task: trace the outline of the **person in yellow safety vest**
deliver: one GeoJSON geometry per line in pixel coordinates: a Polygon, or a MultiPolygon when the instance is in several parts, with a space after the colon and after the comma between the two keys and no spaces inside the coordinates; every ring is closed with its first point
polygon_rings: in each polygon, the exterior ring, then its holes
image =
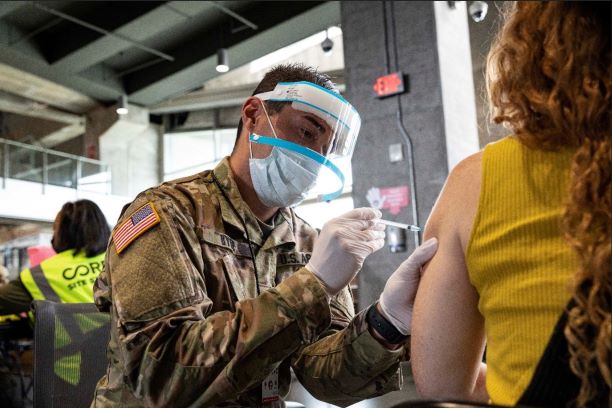
{"type": "Polygon", "coordinates": [[[19,278],[0,287],[0,315],[16,314],[30,310],[31,300],[47,300],[65,303],[93,303],[93,283],[104,267],[105,250],[110,236],[109,226],[100,208],[89,199],[65,203],[55,218],[53,229],[53,237],[51,243],[57,254],[43,261],[38,265],[21,271],[19,278]]]}
{"type": "MultiPolygon", "coordinates": [[[[105,251],[110,235],[109,226],[100,208],[91,200],[79,200],[64,204],[55,219],[53,227],[53,237],[51,243],[57,254],[43,261],[38,265],[21,271],[19,278],[0,287],[0,315],[17,314],[30,311],[30,305],[33,300],[46,300],[64,303],[93,303],[93,284],[96,278],[103,270],[105,251]]],[[[54,371],[56,375],[67,383],[75,386],[79,384],[81,376],[81,352],[70,349],[70,332],[67,328],[84,326],[88,331],[102,326],[108,320],[101,314],[100,320],[94,317],[88,318],[93,320],[84,325],[75,320],[73,316],[60,316],[55,328],[54,345],[55,352],[54,371]]]]}

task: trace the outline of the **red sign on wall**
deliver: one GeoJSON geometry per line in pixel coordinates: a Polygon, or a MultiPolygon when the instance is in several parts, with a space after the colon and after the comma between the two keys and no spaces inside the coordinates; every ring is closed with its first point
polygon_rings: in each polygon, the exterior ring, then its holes
{"type": "Polygon", "coordinates": [[[395,215],[399,214],[402,208],[407,207],[409,202],[408,197],[408,186],[399,186],[395,187],[381,188],[380,191],[382,197],[385,197],[383,205],[383,209],[388,209],[391,214],[395,215]]]}
{"type": "Polygon", "coordinates": [[[366,198],[372,207],[379,209],[387,209],[391,214],[396,215],[400,213],[401,209],[407,207],[409,203],[408,192],[408,186],[396,186],[394,187],[381,188],[375,187],[370,188],[367,193],[366,198]]]}
{"type": "Polygon", "coordinates": [[[401,93],[405,91],[403,76],[402,72],[397,72],[382,76],[377,78],[373,88],[379,98],[381,98],[401,93]]]}

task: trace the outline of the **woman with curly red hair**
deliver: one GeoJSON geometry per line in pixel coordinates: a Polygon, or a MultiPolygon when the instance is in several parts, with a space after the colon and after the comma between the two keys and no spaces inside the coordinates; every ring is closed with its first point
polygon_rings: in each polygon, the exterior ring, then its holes
{"type": "Polygon", "coordinates": [[[487,81],[494,121],[507,125],[513,133],[463,161],[452,171],[428,221],[425,235],[438,237],[439,249],[423,276],[415,304],[412,344],[413,373],[418,390],[423,396],[488,401],[503,405],[560,406],[609,406],[611,378],[611,194],[610,103],[611,85],[610,2],[515,2],[510,9],[488,56],[487,81]],[[486,363],[482,360],[486,344],[486,363]]]}

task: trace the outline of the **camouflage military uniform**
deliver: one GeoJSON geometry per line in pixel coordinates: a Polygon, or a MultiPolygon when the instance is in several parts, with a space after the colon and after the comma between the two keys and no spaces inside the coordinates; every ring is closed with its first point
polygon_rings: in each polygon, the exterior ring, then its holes
{"type": "Polygon", "coordinates": [[[323,288],[317,278],[303,267],[310,256],[316,231],[288,209],[281,209],[274,218],[275,227],[264,242],[258,220],[242,200],[230,172],[229,163],[226,158],[215,168],[214,173],[236,210],[244,220],[255,252],[261,295],[256,295],[254,269],[243,225],[213,180],[213,170],[158,186],[141,193],[123,213],[119,223],[146,203],[152,203],[161,220],[117,254],[113,239],[108,248],[106,266],[95,285],[95,302],[101,310],[111,313],[112,325],[107,374],[99,381],[93,405],[97,407],[120,406],[188,406],[207,407],[261,406],[261,382],[274,367],[279,369],[280,396],[287,394],[290,383],[290,365],[306,389],[318,398],[342,405],[385,393],[398,387],[397,367],[405,351],[388,351],[368,333],[364,312],[355,317],[350,294],[347,288],[328,304],[323,288]]]}

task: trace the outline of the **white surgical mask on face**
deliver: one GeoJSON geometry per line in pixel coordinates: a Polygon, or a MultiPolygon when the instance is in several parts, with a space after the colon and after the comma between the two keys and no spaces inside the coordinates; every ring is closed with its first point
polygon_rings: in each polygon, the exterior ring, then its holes
{"type": "Polygon", "coordinates": [[[261,159],[250,158],[249,162],[250,170],[254,188],[260,200],[268,207],[292,207],[297,205],[305,199],[309,191],[315,184],[318,174],[318,169],[308,169],[296,161],[291,156],[297,154],[286,151],[281,148],[273,147],[271,153],[268,157],[261,159]]]}
{"type": "MultiPolygon", "coordinates": [[[[251,153],[249,161],[250,172],[254,188],[260,200],[268,207],[293,207],[302,202],[315,184],[320,168],[319,163],[306,159],[299,153],[273,146],[270,154],[266,157],[261,159],[253,158],[251,153]]],[[[275,138],[277,135],[264,106],[265,113],[275,138]]]]}

